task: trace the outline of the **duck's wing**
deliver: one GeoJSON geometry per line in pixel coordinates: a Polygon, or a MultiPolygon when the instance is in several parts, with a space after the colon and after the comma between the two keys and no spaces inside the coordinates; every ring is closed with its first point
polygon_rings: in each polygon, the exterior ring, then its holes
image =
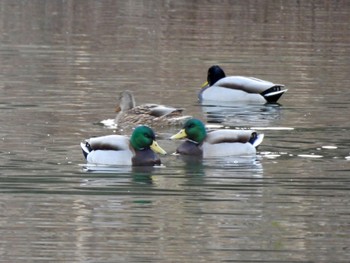
{"type": "Polygon", "coordinates": [[[211,144],[228,143],[246,143],[250,141],[254,132],[255,131],[249,130],[231,130],[227,129],[229,130],[217,130],[209,132],[208,133],[205,141],[211,144]]]}
{"type": "Polygon", "coordinates": [[[219,80],[213,85],[217,86],[232,89],[236,89],[244,91],[248,93],[262,93],[271,88],[277,88],[279,91],[280,89],[285,86],[280,84],[275,84],[271,82],[263,80],[257,78],[240,76],[230,76],[219,80]]]}
{"type": "Polygon", "coordinates": [[[169,106],[154,104],[147,104],[147,107],[148,105],[150,111],[150,115],[155,116],[153,117],[158,117],[172,115],[181,115],[183,111],[184,110],[180,108],[176,108],[169,106]]]}
{"type": "Polygon", "coordinates": [[[90,149],[90,151],[95,150],[112,150],[116,151],[123,150],[127,150],[130,148],[129,139],[128,137],[120,135],[106,135],[108,136],[95,137],[85,140],[82,144],[86,143],[85,144],[85,149],[90,149]]]}

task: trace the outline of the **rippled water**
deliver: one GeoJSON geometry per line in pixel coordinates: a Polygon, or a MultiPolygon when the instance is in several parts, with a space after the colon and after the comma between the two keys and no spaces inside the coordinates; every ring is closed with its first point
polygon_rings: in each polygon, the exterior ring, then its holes
{"type": "MultiPolygon", "coordinates": [[[[350,5],[345,1],[199,1],[39,1],[6,1],[0,2],[0,208],[0,262],[40,262],[44,261],[99,262],[347,262],[350,256],[350,182],[349,95],[350,43],[348,18],[350,5]],[[133,90],[138,104],[150,102],[168,104],[185,108],[186,113],[223,127],[255,128],[266,135],[256,158],[226,158],[192,162],[170,155],[161,158],[165,167],[148,169],[124,168],[102,171],[86,171],[79,144],[84,138],[117,132],[97,124],[102,120],[114,117],[115,98],[124,89],[133,90]],[[208,66],[220,64],[229,75],[247,75],[285,84],[289,90],[282,98],[279,105],[198,105],[197,90],[205,80],[208,66]]],[[[173,153],[179,143],[168,140],[178,127],[157,129],[160,146],[173,153]]]]}

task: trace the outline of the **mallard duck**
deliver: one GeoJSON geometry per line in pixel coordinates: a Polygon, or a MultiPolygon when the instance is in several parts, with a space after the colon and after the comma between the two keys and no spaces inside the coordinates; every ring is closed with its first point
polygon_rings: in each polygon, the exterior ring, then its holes
{"type": "Polygon", "coordinates": [[[262,134],[258,134],[254,131],[250,130],[235,130],[229,129],[215,130],[207,132],[206,128],[202,121],[193,118],[187,121],[181,130],[176,134],[171,137],[171,139],[179,139],[188,138],[177,148],[176,153],[183,155],[187,155],[205,157],[243,156],[251,156],[256,154],[256,147],[262,142],[264,135],[262,134]]]}
{"type": "Polygon", "coordinates": [[[260,103],[276,103],[281,96],[288,90],[281,90],[285,86],[280,84],[275,84],[271,82],[251,77],[235,76],[226,76],[223,70],[219,66],[215,65],[208,68],[207,82],[202,87],[198,95],[199,101],[223,101],[227,102],[244,101],[248,101],[260,103]]]}
{"type": "MultiPolygon", "coordinates": [[[[121,92],[118,100],[118,104],[116,108],[117,115],[113,123],[119,128],[126,128],[132,126],[144,124],[153,127],[159,127],[177,125],[183,125],[185,121],[192,117],[182,115],[183,109],[163,105],[155,104],[145,104],[136,106],[135,100],[132,92],[128,91],[121,92]]],[[[101,122],[108,126],[112,126],[110,120],[106,120],[101,122]]]]}
{"type": "Polygon", "coordinates": [[[159,157],[154,153],[167,154],[158,144],[155,139],[155,135],[152,129],[143,125],[135,128],[130,138],[120,135],[110,135],[92,138],[88,139],[81,143],[81,147],[84,155],[88,163],[92,164],[109,165],[121,165],[144,166],[152,166],[161,164],[159,157]]]}

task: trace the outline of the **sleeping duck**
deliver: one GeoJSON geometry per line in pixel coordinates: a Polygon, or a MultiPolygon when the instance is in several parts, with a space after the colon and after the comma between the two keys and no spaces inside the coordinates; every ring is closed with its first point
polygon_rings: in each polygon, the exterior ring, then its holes
{"type": "Polygon", "coordinates": [[[271,82],[251,77],[235,76],[226,76],[223,70],[219,66],[215,65],[208,68],[207,82],[202,87],[198,95],[199,101],[223,101],[228,102],[243,101],[261,103],[276,103],[281,96],[288,90],[281,90],[285,86],[280,84],[275,84],[271,82]]]}
{"type": "Polygon", "coordinates": [[[161,164],[159,157],[154,153],[167,154],[158,144],[155,139],[155,135],[152,129],[146,126],[137,126],[134,130],[130,138],[120,135],[110,135],[92,138],[88,139],[81,143],[81,147],[84,155],[88,163],[102,165],[121,165],[144,166],[152,166],[161,164]]]}
{"type": "Polygon", "coordinates": [[[262,134],[258,134],[254,131],[250,130],[236,130],[228,129],[207,131],[202,121],[193,118],[187,121],[181,130],[176,134],[171,137],[171,139],[179,139],[188,138],[177,148],[176,153],[183,155],[187,155],[203,157],[245,156],[251,156],[256,154],[256,147],[262,142],[264,135],[262,134]]]}
{"type": "Polygon", "coordinates": [[[125,128],[137,125],[145,124],[151,127],[159,127],[175,125],[183,125],[185,121],[192,117],[182,115],[183,109],[163,105],[153,104],[145,104],[136,106],[135,100],[132,92],[128,91],[121,92],[118,100],[118,104],[116,108],[117,115],[112,124],[110,124],[112,120],[105,120],[101,122],[107,126],[113,126],[113,124],[119,128],[125,128]]]}

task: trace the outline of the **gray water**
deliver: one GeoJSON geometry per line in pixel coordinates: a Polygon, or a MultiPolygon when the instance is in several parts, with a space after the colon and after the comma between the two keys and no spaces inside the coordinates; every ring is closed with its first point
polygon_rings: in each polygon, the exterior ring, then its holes
{"type": "MultiPolygon", "coordinates": [[[[350,257],[350,136],[350,86],[350,26],[349,22],[350,8],[348,1],[100,1],[19,1],[5,0],[0,3],[0,262],[302,262],[348,262],[350,257]],[[78,143],[85,138],[119,132],[114,129],[97,125],[102,120],[113,117],[117,94],[124,89],[133,90],[138,104],[153,102],[186,108],[185,112],[205,121],[227,127],[254,128],[266,135],[256,158],[249,159],[225,158],[194,163],[169,155],[161,158],[165,167],[146,169],[124,168],[101,172],[84,171],[84,160],[78,143]],[[213,64],[220,64],[228,75],[252,76],[285,84],[289,91],[280,99],[280,105],[200,105],[197,101],[197,92],[206,78],[207,68],[213,64]]],[[[171,154],[179,143],[167,139],[179,129],[171,127],[157,130],[159,144],[171,154]]]]}

